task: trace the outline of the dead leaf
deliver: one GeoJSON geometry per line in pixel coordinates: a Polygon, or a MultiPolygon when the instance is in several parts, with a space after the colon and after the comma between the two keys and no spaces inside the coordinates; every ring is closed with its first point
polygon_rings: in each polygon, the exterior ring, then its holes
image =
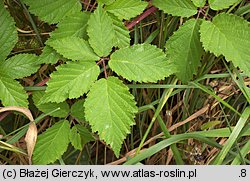
{"type": "Polygon", "coordinates": [[[37,128],[32,115],[29,109],[20,107],[12,106],[8,106],[10,107],[0,107],[0,114],[1,112],[12,111],[17,111],[22,113],[26,116],[27,116],[30,121],[30,124],[27,132],[25,138],[25,140],[27,147],[28,156],[29,160],[29,164],[32,164],[32,156],[34,148],[36,143],[37,137],[37,128]]]}

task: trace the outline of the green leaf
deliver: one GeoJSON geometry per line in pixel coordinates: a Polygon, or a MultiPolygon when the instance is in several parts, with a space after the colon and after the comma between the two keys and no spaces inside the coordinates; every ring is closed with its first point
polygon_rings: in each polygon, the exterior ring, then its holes
{"type": "Polygon", "coordinates": [[[37,143],[36,143],[33,155],[33,162],[34,164],[43,165],[55,162],[56,160],[60,158],[67,149],[69,143],[70,125],[68,121],[67,120],[63,120],[56,123],[51,127],[49,128],[43,133],[38,136],[37,143]]]}
{"type": "Polygon", "coordinates": [[[87,23],[89,19],[90,14],[86,12],[79,12],[67,17],[57,24],[57,29],[50,34],[50,39],[47,41],[49,41],[52,39],[59,39],[68,37],[73,36],[85,39],[86,40],[88,39],[87,32],[87,23]]]}
{"type": "Polygon", "coordinates": [[[39,110],[47,114],[54,110],[58,108],[60,108],[59,110],[48,115],[55,117],[63,118],[67,117],[68,114],[70,110],[69,111],[69,107],[67,103],[68,102],[54,103],[47,103],[41,104],[40,102],[45,94],[45,92],[41,91],[36,91],[32,93],[32,97],[35,105],[39,110]]]}
{"type": "Polygon", "coordinates": [[[245,158],[249,153],[250,147],[250,141],[247,141],[249,142],[245,142],[247,143],[243,146],[242,147],[239,154],[237,155],[231,163],[231,165],[241,165],[242,160],[241,157],[245,158]]]}
{"type": "Polygon", "coordinates": [[[115,16],[111,14],[108,15],[112,18],[110,19],[112,19],[115,32],[115,39],[117,47],[122,48],[126,47],[130,45],[130,32],[126,27],[122,21],[120,20],[115,16]]]}
{"type": "Polygon", "coordinates": [[[65,17],[75,13],[78,12],[80,12],[82,7],[79,1],[80,0],[48,0],[44,1],[38,0],[22,0],[23,2],[29,6],[29,11],[37,16],[42,20],[47,22],[51,24],[57,23],[65,17]]]}
{"type": "Polygon", "coordinates": [[[250,3],[246,4],[243,6],[241,6],[238,8],[237,9],[234,13],[235,15],[242,16],[248,13],[250,13],[250,4],[248,4],[250,3]]]}
{"type": "Polygon", "coordinates": [[[50,102],[56,102],[58,103],[63,101],[67,99],[68,98],[72,99],[73,98],[77,98],[81,96],[88,91],[91,86],[97,78],[100,72],[100,70],[98,66],[97,66],[95,62],[69,62],[66,64],[64,64],[57,67],[57,71],[56,71],[51,74],[51,79],[47,82],[48,86],[46,90],[46,93],[41,103],[50,102]]]}
{"type": "Polygon", "coordinates": [[[106,6],[106,10],[115,15],[120,19],[123,19],[128,20],[138,15],[143,12],[143,10],[147,7],[148,3],[140,0],[116,0],[115,2],[110,5],[106,6]]]}
{"type": "Polygon", "coordinates": [[[57,52],[61,54],[66,58],[74,60],[91,61],[97,61],[99,58],[93,51],[91,47],[89,46],[88,42],[80,38],[76,37],[68,37],[66,38],[53,40],[48,42],[48,45],[55,49],[57,52]]]}
{"type": "Polygon", "coordinates": [[[164,12],[172,15],[175,16],[189,17],[194,15],[197,13],[197,9],[194,4],[193,4],[191,0],[153,0],[153,5],[159,8],[159,9],[164,11],[164,12]]]}
{"type": "Polygon", "coordinates": [[[117,74],[122,76],[130,81],[147,82],[156,82],[163,79],[176,72],[176,70],[174,66],[170,64],[162,50],[157,48],[158,47],[148,44],[140,44],[118,50],[112,54],[110,59],[109,64],[112,70],[114,70],[117,74]]]}
{"type": "Polygon", "coordinates": [[[1,28],[0,35],[0,61],[1,61],[5,60],[7,56],[13,48],[15,45],[18,39],[17,33],[14,20],[13,19],[5,8],[4,5],[3,1],[0,1],[0,30],[1,28]]]}
{"type": "MultiPolygon", "coordinates": [[[[250,120],[248,120],[250,113],[250,107],[246,107],[239,120],[238,120],[236,125],[233,130],[228,139],[224,145],[222,149],[217,156],[213,162],[214,165],[222,165],[223,163],[223,161],[226,157],[231,149],[234,145],[236,141],[239,137],[241,132],[244,128],[246,124],[250,120]]],[[[249,142],[249,139],[248,140],[249,142]]]]}
{"type": "MultiPolygon", "coordinates": [[[[90,14],[86,12],[78,12],[74,14],[65,18],[57,24],[57,29],[50,34],[50,38],[47,40],[46,44],[48,44],[52,41],[65,38],[72,37],[77,37],[82,38],[86,40],[88,39],[86,28],[87,30],[87,22],[89,18],[90,14]]],[[[40,57],[40,62],[43,63],[49,64],[50,63],[54,64],[59,60],[57,59],[62,59],[62,56],[58,53],[52,48],[50,46],[46,45],[44,49],[42,54],[38,57],[40,57]]],[[[85,44],[87,44],[86,50],[90,52],[94,52],[91,48],[87,48],[89,46],[86,42],[85,44]]],[[[93,53],[92,53],[93,55],[90,54],[91,58],[94,55],[95,59],[98,59],[96,55],[93,53]]]]}
{"type": "Polygon", "coordinates": [[[205,6],[206,2],[206,0],[192,0],[193,4],[197,7],[201,7],[205,6]]]}
{"type": "Polygon", "coordinates": [[[240,1],[238,0],[208,0],[209,4],[211,8],[211,9],[216,10],[221,10],[227,8],[232,5],[240,1]]]}
{"type": "Polygon", "coordinates": [[[4,74],[3,75],[1,71],[0,73],[0,100],[1,100],[3,105],[6,106],[13,106],[28,107],[28,100],[27,102],[28,96],[21,85],[10,77],[4,74]]]}
{"type": "Polygon", "coordinates": [[[112,20],[104,10],[103,10],[99,5],[93,14],[92,13],[88,22],[88,26],[87,30],[89,37],[89,42],[91,46],[94,50],[96,54],[102,57],[108,56],[111,51],[114,44],[115,33],[112,20]]]}
{"type": "Polygon", "coordinates": [[[81,144],[83,145],[91,141],[95,141],[95,140],[92,134],[87,128],[82,126],[83,125],[78,124],[74,126],[78,129],[77,130],[81,137],[81,144]]]}
{"type": "Polygon", "coordinates": [[[221,124],[221,121],[211,121],[207,122],[201,125],[201,130],[204,130],[212,128],[216,126],[217,125],[221,124]]]}
{"type": "Polygon", "coordinates": [[[200,40],[200,36],[199,31],[201,22],[200,20],[190,19],[184,24],[174,33],[166,43],[167,52],[167,56],[171,62],[175,65],[178,71],[176,74],[179,79],[185,83],[191,80],[193,76],[193,74],[196,74],[199,65],[203,50],[200,40]]]}
{"type": "Polygon", "coordinates": [[[85,119],[84,108],[84,104],[85,100],[80,100],[76,102],[72,105],[71,110],[71,116],[72,116],[79,120],[84,121],[85,119]]]}
{"type": "Polygon", "coordinates": [[[37,56],[34,54],[18,54],[6,60],[7,61],[0,62],[0,70],[2,74],[5,74],[14,79],[21,78],[29,76],[37,71],[40,66],[38,63],[38,56],[37,56]]]}
{"type": "Polygon", "coordinates": [[[71,143],[74,147],[75,149],[82,150],[83,143],[82,145],[81,140],[81,135],[78,133],[77,128],[75,125],[71,130],[70,133],[69,138],[71,143]]]}
{"type": "Polygon", "coordinates": [[[60,59],[63,59],[63,56],[56,52],[56,50],[55,50],[48,45],[46,45],[43,49],[42,53],[43,54],[39,55],[38,63],[41,64],[45,63],[46,64],[53,64],[58,63],[56,62],[60,59]]]}
{"type": "Polygon", "coordinates": [[[189,138],[199,140],[200,142],[208,144],[212,146],[213,147],[217,147],[222,146],[216,142],[201,135],[195,133],[198,133],[196,132],[192,133],[188,133],[173,135],[171,135],[171,137],[167,139],[165,139],[159,142],[147,149],[143,151],[134,157],[125,162],[124,165],[133,165],[143,160],[152,156],[157,153],[158,153],[162,150],[167,148],[167,147],[179,142],[180,142],[184,141],[182,140],[191,139],[189,138]]]}
{"type": "Polygon", "coordinates": [[[224,55],[227,61],[232,61],[234,65],[239,67],[244,73],[250,77],[250,55],[249,51],[250,43],[250,32],[249,23],[243,19],[237,16],[230,14],[221,13],[215,17],[212,22],[207,21],[203,21],[200,31],[201,33],[201,40],[206,51],[209,51],[213,53],[217,56],[224,55]]]}
{"type": "Polygon", "coordinates": [[[99,4],[104,4],[108,5],[114,2],[116,0],[97,0],[99,4]]]}
{"type": "Polygon", "coordinates": [[[79,124],[76,125],[71,129],[69,137],[71,143],[75,149],[81,150],[83,149],[83,145],[91,141],[94,141],[95,140],[94,137],[93,137],[91,132],[86,128],[79,124]]]}
{"type": "Polygon", "coordinates": [[[93,131],[98,133],[101,139],[102,139],[108,144],[109,144],[114,151],[115,154],[118,158],[123,141],[128,133],[130,133],[130,126],[135,124],[134,120],[135,114],[137,111],[136,103],[135,103],[134,98],[130,93],[128,89],[118,78],[114,77],[110,77],[107,79],[100,79],[92,86],[90,91],[87,96],[84,106],[85,106],[85,111],[86,119],[90,124],[93,131]]]}

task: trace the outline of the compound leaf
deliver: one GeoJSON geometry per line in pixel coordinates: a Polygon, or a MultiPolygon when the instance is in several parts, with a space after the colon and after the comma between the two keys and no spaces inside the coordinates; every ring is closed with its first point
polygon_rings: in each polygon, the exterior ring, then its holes
{"type": "Polygon", "coordinates": [[[88,22],[88,26],[87,30],[89,37],[89,42],[91,46],[94,50],[96,54],[102,57],[108,56],[111,51],[113,46],[114,46],[115,30],[114,29],[112,20],[108,15],[101,7],[99,5],[93,14],[92,13],[88,22]]]}
{"type": "Polygon", "coordinates": [[[171,62],[175,65],[178,71],[176,74],[178,78],[185,83],[193,78],[193,74],[196,74],[199,65],[203,50],[200,40],[200,36],[199,31],[201,22],[200,20],[190,19],[177,30],[170,38],[166,43],[167,52],[167,56],[171,62]]]}
{"type": "Polygon", "coordinates": [[[13,48],[15,45],[18,39],[17,33],[14,20],[13,19],[5,8],[4,5],[3,1],[0,1],[0,30],[1,28],[0,35],[0,61],[1,61],[5,60],[7,56],[13,48]]]}
{"type": "Polygon", "coordinates": [[[82,11],[81,10],[81,5],[79,1],[80,0],[47,0],[43,1],[39,0],[23,0],[23,2],[29,6],[29,11],[37,16],[42,20],[47,22],[51,24],[57,23],[65,17],[71,14],[82,11]]]}
{"type": "Polygon", "coordinates": [[[92,49],[89,45],[88,42],[81,38],[77,37],[66,37],[68,38],[57,39],[48,42],[48,45],[55,49],[57,52],[61,54],[66,58],[74,60],[91,61],[95,61],[99,59],[99,57],[94,53],[92,49]]]}
{"type": "Polygon", "coordinates": [[[118,17],[119,19],[123,19],[128,20],[138,15],[143,12],[143,10],[147,7],[148,3],[140,0],[116,0],[115,2],[111,4],[106,6],[106,10],[111,13],[112,13],[118,17]]]}
{"type": "Polygon", "coordinates": [[[45,94],[45,92],[39,91],[35,91],[32,93],[32,97],[35,105],[41,112],[46,113],[46,114],[51,112],[52,111],[57,109],[60,108],[60,109],[55,112],[51,113],[50,116],[62,118],[68,117],[67,116],[70,110],[68,105],[67,102],[55,103],[47,103],[41,104],[40,102],[45,94]]]}
{"type": "Polygon", "coordinates": [[[159,8],[159,9],[164,11],[164,12],[172,15],[175,16],[189,17],[194,15],[197,13],[197,9],[195,5],[193,4],[191,0],[153,0],[153,5],[159,8]]]}
{"type": "Polygon", "coordinates": [[[176,72],[176,70],[173,65],[170,64],[167,60],[166,56],[162,50],[153,45],[147,44],[140,44],[118,50],[112,54],[109,62],[110,68],[118,74],[131,81],[146,82],[156,82],[163,79],[176,72]]]}
{"type": "Polygon", "coordinates": [[[37,143],[36,143],[33,155],[33,163],[35,164],[42,165],[52,163],[59,159],[67,149],[69,143],[70,125],[68,121],[67,120],[63,120],[56,123],[51,127],[49,128],[43,133],[38,136],[37,143]]]}
{"type": "Polygon", "coordinates": [[[6,106],[13,106],[28,107],[28,100],[27,102],[28,96],[21,85],[16,81],[12,79],[12,78],[5,74],[2,74],[2,72],[0,72],[0,100],[1,100],[3,105],[6,106]]]}
{"type": "Polygon", "coordinates": [[[6,60],[7,61],[0,62],[0,70],[2,74],[5,74],[14,79],[26,77],[36,72],[40,66],[38,63],[38,56],[37,56],[34,54],[18,54],[6,60]]]}
{"type": "Polygon", "coordinates": [[[46,92],[46,93],[41,103],[50,102],[56,102],[58,103],[63,101],[67,99],[68,98],[72,99],[73,98],[77,98],[81,96],[88,91],[90,87],[97,78],[100,72],[100,70],[98,66],[97,66],[95,62],[67,62],[67,64],[64,64],[57,67],[57,71],[56,71],[51,74],[51,79],[47,82],[48,86],[46,92]]]}
{"type": "Polygon", "coordinates": [[[227,8],[232,5],[240,1],[238,0],[210,0],[208,1],[211,8],[211,9],[216,10],[221,10],[227,8]]]}
{"type": "Polygon", "coordinates": [[[102,139],[108,144],[109,144],[114,151],[115,154],[118,158],[121,147],[123,141],[128,133],[130,133],[130,126],[135,124],[134,120],[135,114],[137,110],[136,104],[133,97],[130,93],[128,89],[118,78],[114,77],[110,77],[107,79],[101,79],[96,82],[91,88],[84,105],[85,109],[86,120],[90,123],[93,132],[98,132],[101,139],[102,139]]]}
{"type": "Polygon", "coordinates": [[[227,61],[232,61],[234,65],[239,67],[244,73],[250,77],[250,55],[249,51],[250,43],[250,32],[249,23],[240,17],[236,16],[237,15],[221,13],[215,17],[212,22],[207,21],[203,21],[200,31],[201,33],[201,40],[206,51],[209,51],[213,53],[217,56],[224,55],[227,61]]]}

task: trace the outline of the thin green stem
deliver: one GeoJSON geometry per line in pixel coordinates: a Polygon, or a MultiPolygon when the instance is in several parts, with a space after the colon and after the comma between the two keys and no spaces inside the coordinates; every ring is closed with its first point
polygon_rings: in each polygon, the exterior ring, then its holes
{"type": "Polygon", "coordinates": [[[33,20],[29,12],[26,7],[22,1],[23,0],[20,0],[20,2],[25,12],[28,17],[31,24],[36,34],[36,36],[41,46],[43,47],[44,45],[41,38],[40,34],[36,26],[36,25],[33,20]]]}
{"type": "MultiPolygon", "coordinates": [[[[184,165],[184,160],[183,162],[182,157],[176,145],[177,144],[172,144],[170,147],[173,153],[173,155],[177,165],[184,165]]],[[[165,138],[170,138],[171,136],[171,135],[167,128],[166,129],[166,125],[165,125],[163,120],[162,120],[161,116],[158,116],[157,119],[162,131],[163,131],[163,132],[165,136],[165,138]]]]}
{"type": "MultiPolygon", "coordinates": [[[[158,106],[150,123],[140,143],[136,152],[136,156],[139,153],[149,133],[156,119],[160,113],[160,112],[166,103],[168,99],[173,91],[173,88],[169,88],[171,89],[166,89],[163,94],[160,101],[158,106]]],[[[177,81],[177,80],[176,78],[173,82],[174,85],[177,81]]]]}

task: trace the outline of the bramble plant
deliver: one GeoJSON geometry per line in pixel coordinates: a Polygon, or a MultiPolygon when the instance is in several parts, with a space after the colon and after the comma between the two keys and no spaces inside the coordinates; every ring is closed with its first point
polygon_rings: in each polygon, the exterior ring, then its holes
{"type": "Polygon", "coordinates": [[[130,132],[131,128],[135,123],[134,119],[138,109],[134,96],[126,85],[127,82],[140,83],[156,83],[171,76],[175,76],[184,84],[193,80],[201,63],[202,56],[207,52],[213,53],[216,57],[224,56],[226,61],[231,62],[250,78],[250,36],[249,23],[240,16],[227,12],[221,11],[239,3],[239,0],[208,0],[208,4],[205,0],[153,0],[151,5],[147,1],[133,0],[99,0],[93,12],[81,11],[82,6],[79,0],[20,0],[22,5],[26,4],[29,11],[43,21],[49,24],[56,24],[56,29],[50,33],[50,38],[46,41],[41,55],[23,53],[12,56],[8,56],[17,42],[18,38],[14,20],[0,1],[0,25],[1,29],[0,36],[0,99],[3,106],[18,106],[28,108],[29,104],[28,96],[19,80],[37,72],[42,64],[56,64],[56,70],[50,73],[45,91],[32,91],[32,99],[35,105],[40,111],[62,119],[38,136],[38,140],[34,150],[33,159],[33,164],[50,164],[61,158],[71,142],[75,149],[82,150],[82,145],[95,139],[90,130],[80,124],[73,125],[67,120],[68,114],[83,122],[89,124],[93,133],[97,133],[100,139],[106,142],[118,158],[124,140],[130,132]],[[130,30],[124,25],[124,20],[128,21],[140,15],[147,7],[153,5],[166,14],[178,17],[182,17],[183,23],[166,42],[164,48],[145,42],[138,43],[131,46],[130,30]],[[217,12],[212,18],[207,12],[208,7],[217,12]],[[67,101],[75,98],[74,104],[70,107],[67,101]],[[203,19],[199,18],[201,13],[207,14],[203,19]],[[53,113],[56,108],[60,109],[53,113]]]}

